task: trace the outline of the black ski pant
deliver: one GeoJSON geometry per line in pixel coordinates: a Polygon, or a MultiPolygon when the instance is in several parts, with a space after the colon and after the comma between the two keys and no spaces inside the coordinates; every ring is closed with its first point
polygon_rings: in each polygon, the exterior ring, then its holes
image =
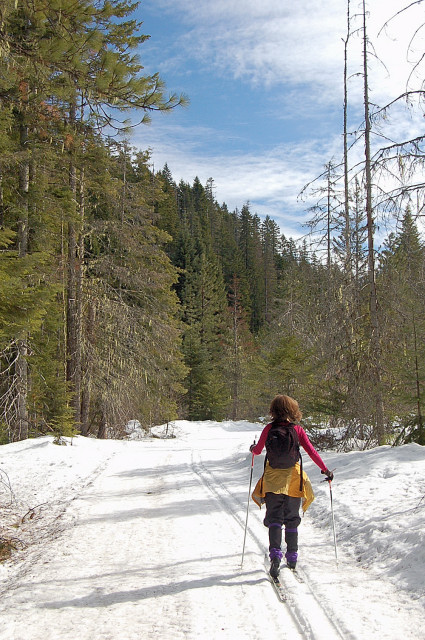
{"type": "Polygon", "coordinates": [[[301,503],[301,498],[294,497],[281,494],[275,494],[269,492],[265,494],[266,510],[266,515],[264,521],[264,525],[269,528],[269,550],[273,548],[281,549],[282,539],[282,526],[285,526],[285,541],[288,552],[294,552],[298,550],[298,527],[301,521],[299,514],[301,503]]]}

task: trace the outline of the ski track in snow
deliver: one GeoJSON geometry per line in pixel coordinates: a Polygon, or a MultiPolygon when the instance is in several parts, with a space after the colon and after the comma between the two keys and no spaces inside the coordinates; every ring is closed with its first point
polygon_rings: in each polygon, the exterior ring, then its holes
{"type": "MultiPolygon", "coordinates": [[[[44,489],[51,508],[48,532],[6,564],[0,608],[0,640],[136,640],[154,638],[170,640],[210,638],[266,640],[278,638],[318,640],[356,640],[372,638],[418,640],[421,636],[422,608],[377,572],[360,567],[340,548],[338,569],[335,562],[331,528],[317,525],[309,510],[300,527],[300,583],[288,569],[280,572],[287,595],[287,603],[279,602],[264,569],[264,554],[267,547],[267,530],[262,523],[264,512],[251,502],[243,567],[241,558],[251,457],[246,451],[258,426],[247,423],[182,423],[178,439],[95,443],[87,441],[92,459],[72,490],[72,474],[61,487],[58,501],[44,489]]],[[[0,458],[2,465],[6,464],[13,487],[13,458],[0,458]]],[[[70,447],[53,447],[52,454],[65,459],[70,447]]],[[[256,458],[253,485],[261,473],[262,457],[256,458]]],[[[84,453],[84,439],[79,438],[75,458],[84,453]]],[[[48,487],[48,477],[41,476],[33,482],[48,487]]],[[[314,468],[305,464],[315,485],[314,468]]],[[[9,450],[18,456],[23,447],[9,450]]]]}

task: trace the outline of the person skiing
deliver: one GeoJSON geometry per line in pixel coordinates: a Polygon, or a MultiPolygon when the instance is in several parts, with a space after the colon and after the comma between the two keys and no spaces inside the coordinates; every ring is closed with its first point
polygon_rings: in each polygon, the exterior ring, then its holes
{"type": "Polygon", "coordinates": [[[298,423],[302,417],[298,402],[287,395],[277,395],[272,401],[270,407],[271,422],[265,426],[257,444],[251,445],[250,450],[254,455],[260,455],[265,445],[267,452],[264,471],[252,494],[252,498],[260,508],[265,501],[266,509],[264,524],[269,530],[269,557],[271,562],[270,571],[271,578],[277,578],[280,572],[280,565],[283,557],[282,546],[282,527],[285,526],[286,564],[291,569],[295,569],[298,557],[298,527],[301,521],[299,511],[302,500],[304,513],[315,497],[308,476],[302,469],[302,461],[299,448],[300,444],[330,482],[333,478],[333,473],[328,469],[320,456],[311,443],[305,431],[298,423]]]}

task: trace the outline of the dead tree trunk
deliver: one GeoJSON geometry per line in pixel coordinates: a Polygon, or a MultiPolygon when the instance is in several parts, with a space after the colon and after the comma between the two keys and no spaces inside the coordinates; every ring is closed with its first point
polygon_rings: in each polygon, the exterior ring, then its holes
{"type": "MultiPolygon", "coordinates": [[[[28,409],[27,404],[29,380],[27,356],[28,356],[28,337],[26,332],[17,339],[16,344],[17,355],[15,360],[16,398],[16,424],[13,429],[13,440],[22,440],[28,438],[28,409]]],[[[28,127],[23,123],[20,128],[20,144],[24,156],[20,166],[19,173],[20,215],[18,227],[18,252],[19,258],[26,258],[28,251],[29,202],[28,204],[30,177],[30,166],[28,148],[28,127]]]]}
{"type": "Polygon", "coordinates": [[[343,128],[344,184],[344,275],[348,284],[352,282],[351,247],[351,234],[350,215],[349,192],[348,150],[348,132],[347,128],[348,110],[348,45],[351,31],[350,20],[350,0],[347,0],[347,36],[344,42],[344,95],[343,118],[343,128]]]}
{"type": "Polygon", "coordinates": [[[372,364],[372,380],[375,405],[374,409],[375,417],[375,433],[379,443],[383,444],[385,440],[384,407],[381,374],[381,344],[375,271],[374,237],[375,227],[372,197],[372,168],[370,142],[371,127],[368,76],[368,69],[367,26],[365,0],[363,0],[363,58],[364,92],[365,140],[365,182],[368,249],[368,269],[370,328],[370,356],[372,364]]]}

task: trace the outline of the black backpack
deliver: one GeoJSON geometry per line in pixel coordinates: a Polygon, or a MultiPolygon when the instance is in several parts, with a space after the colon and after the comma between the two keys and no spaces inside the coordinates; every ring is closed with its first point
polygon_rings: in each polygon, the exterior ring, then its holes
{"type": "Polygon", "coordinates": [[[298,436],[293,423],[287,422],[272,424],[267,437],[265,445],[266,449],[266,460],[273,469],[288,469],[292,467],[299,461],[301,466],[300,491],[302,491],[303,480],[302,467],[302,459],[300,451],[300,445],[298,436]]]}

